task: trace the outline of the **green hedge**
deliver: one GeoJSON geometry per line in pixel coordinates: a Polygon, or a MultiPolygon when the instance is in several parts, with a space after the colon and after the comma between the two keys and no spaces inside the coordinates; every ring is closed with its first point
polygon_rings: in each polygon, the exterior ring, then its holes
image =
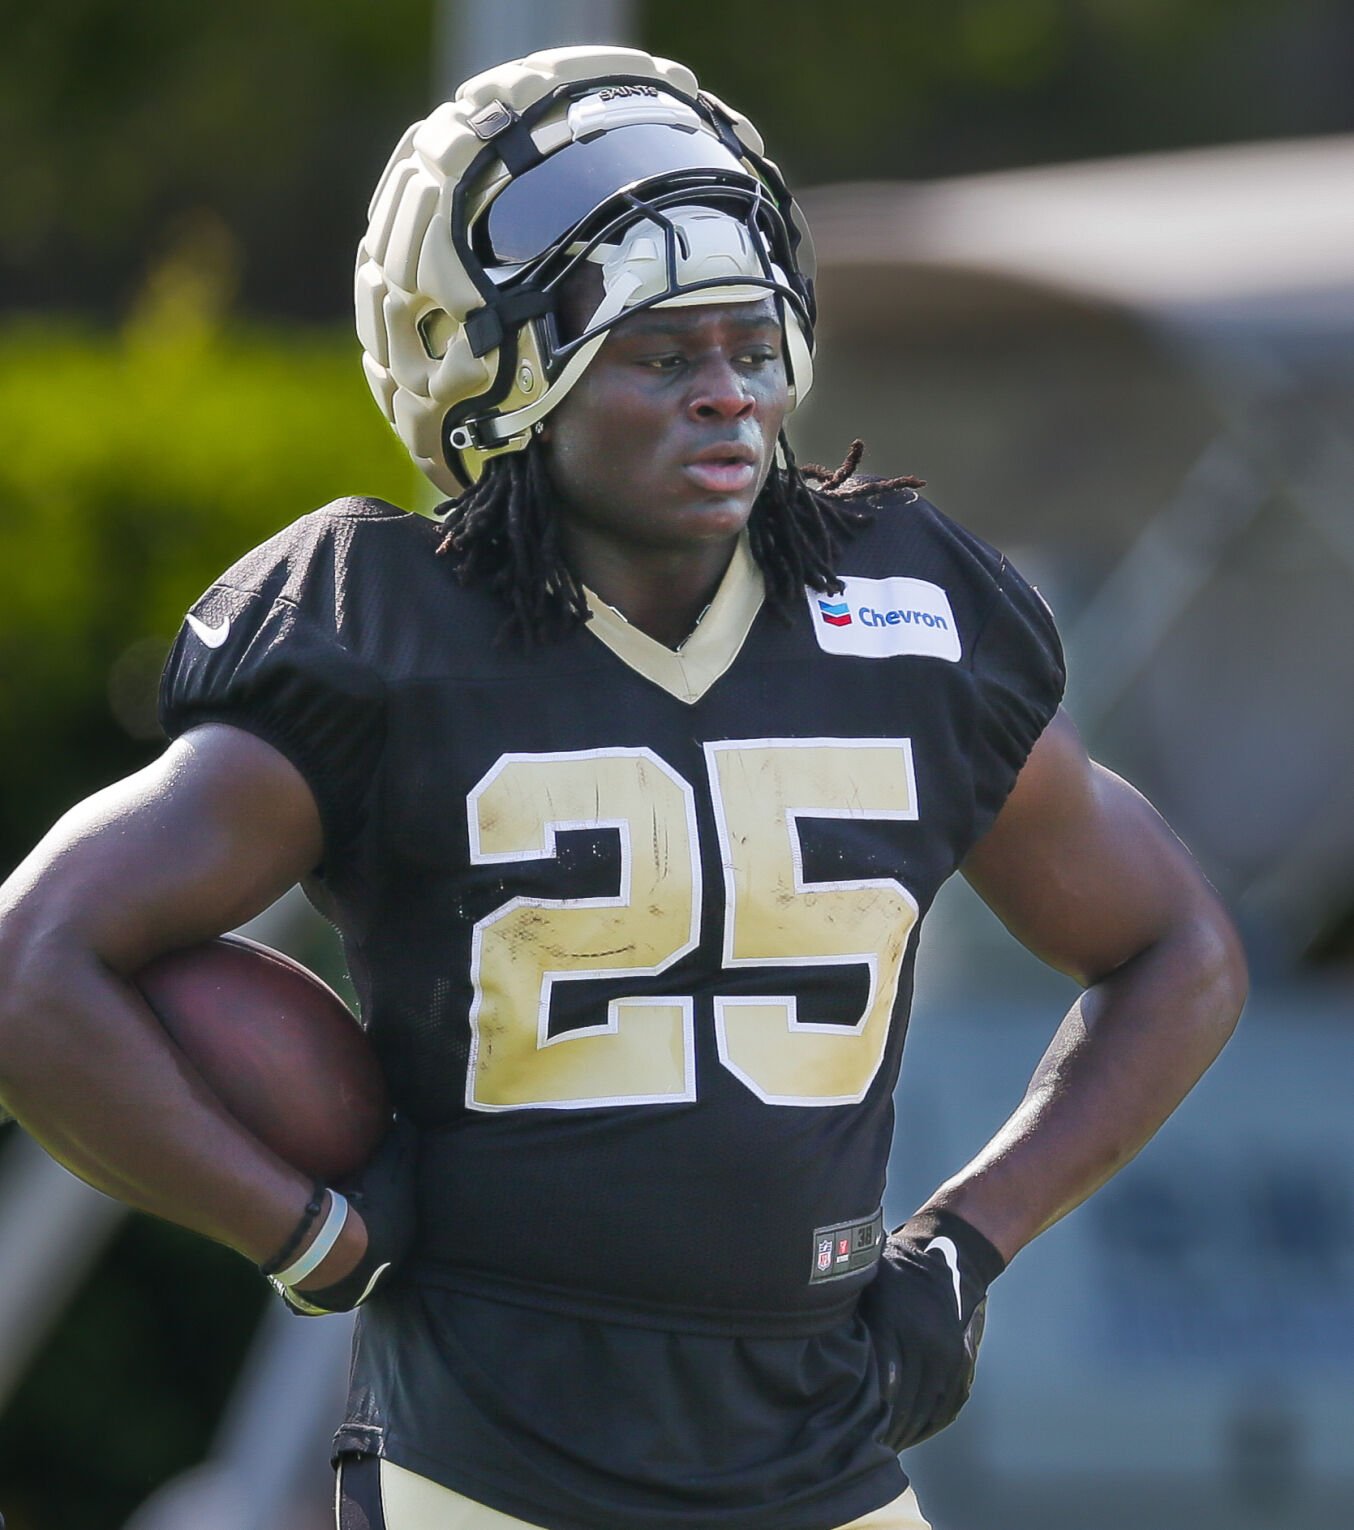
{"type": "Polygon", "coordinates": [[[153,756],[159,746],[148,718],[159,661],[189,601],[243,551],[301,513],[345,493],[369,493],[425,510],[435,499],[366,393],[356,340],[344,329],[217,327],[171,292],[119,333],[92,332],[75,321],[11,321],[0,330],[0,632],[0,871],[12,864],[66,805],[153,756]]]}
{"type": "MultiPolygon", "coordinates": [[[[240,553],[302,512],[348,492],[372,493],[416,509],[435,499],[370,400],[361,374],[357,344],[348,330],[218,326],[182,272],[122,332],[94,332],[76,322],[11,322],[0,328],[0,713],[0,873],[17,860],[66,806],[159,752],[152,707],[160,662],[187,604],[240,553]]],[[[115,1530],[156,1485],[199,1460],[207,1447],[263,1296],[262,1284],[237,1257],[162,1223],[133,1217],[6,1409],[0,1469],[3,1508],[14,1530],[115,1530]]]]}

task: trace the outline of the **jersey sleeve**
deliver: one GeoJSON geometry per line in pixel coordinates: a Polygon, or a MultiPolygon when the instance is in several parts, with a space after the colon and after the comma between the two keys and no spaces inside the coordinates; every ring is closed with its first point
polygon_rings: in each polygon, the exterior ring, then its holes
{"type": "Polygon", "coordinates": [[[170,652],[160,686],[160,721],[170,739],[201,723],[220,722],[251,732],[279,750],[302,774],[314,794],[324,827],[326,861],[347,846],[360,828],[382,748],[385,688],[379,675],[341,639],[329,570],[299,568],[296,548],[281,550],[270,560],[267,545],[243,560],[193,604],[170,652]]]}
{"type": "Polygon", "coordinates": [[[994,572],[994,599],[975,644],[972,664],[980,695],[979,737],[975,741],[975,837],[985,832],[999,812],[1029,754],[1061,703],[1066,681],[1064,655],[1053,615],[1044,598],[1003,557],[994,572]]]}

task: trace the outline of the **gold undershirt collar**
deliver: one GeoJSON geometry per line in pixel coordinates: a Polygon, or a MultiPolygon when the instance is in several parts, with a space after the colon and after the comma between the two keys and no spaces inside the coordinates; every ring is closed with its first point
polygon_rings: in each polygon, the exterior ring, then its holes
{"type": "Polygon", "coordinates": [[[699,700],[734,662],[765,599],[763,576],[752,555],[747,534],[743,533],[712,601],[678,650],[671,649],[630,624],[623,615],[586,587],[584,591],[592,617],[586,630],[616,654],[626,665],[680,701],[690,704],[699,700]]]}

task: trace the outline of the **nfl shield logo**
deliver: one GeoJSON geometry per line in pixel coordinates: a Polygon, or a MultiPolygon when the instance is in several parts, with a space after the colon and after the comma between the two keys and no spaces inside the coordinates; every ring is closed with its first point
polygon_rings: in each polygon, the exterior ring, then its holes
{"type": "Polygon", "coordinates": [[[817,1267],[819,1271],[826,1271],[830,1268],[832,1261],[832,1239],[824,1239],[819,1241],[817,1257],[817,1267]]]}

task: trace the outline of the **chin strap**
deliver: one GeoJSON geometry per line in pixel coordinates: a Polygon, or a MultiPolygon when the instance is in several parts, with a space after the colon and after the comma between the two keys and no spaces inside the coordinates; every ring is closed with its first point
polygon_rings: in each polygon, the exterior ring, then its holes
{"type": "MultiPolygon", "coordinates": [[[[536,400],[518,410],[465,423],[473,426],[479,442],[469,441],[469,445],[481,444],[490,448],[505,445],[514,437],[523,436],[557,406],[582,375],[608,336],[604,331],[587,340],[571,355],[557,378],[536,400]]],[[[455,426],[449,436],[452,446],[458,446],[455,426]]]]}

